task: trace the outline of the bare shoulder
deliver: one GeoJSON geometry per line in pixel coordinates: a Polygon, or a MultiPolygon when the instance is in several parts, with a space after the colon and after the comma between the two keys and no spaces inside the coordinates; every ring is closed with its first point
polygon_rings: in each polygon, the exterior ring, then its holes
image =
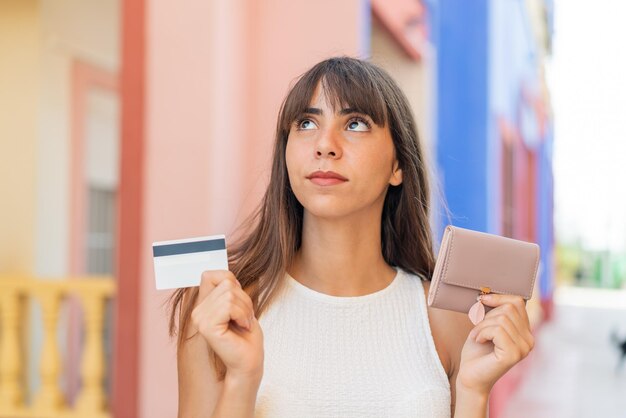
{"type": "MultiPolygon", "coordinates": [[[[473,325],[466,314],[427,306],[429,321],[434,342],[440,359],[449,378],[454,379],[460,361],[461,351],[469,333],[473,327],[473,325]]],[[[430,281],[422,281],[426,298],[427,299],[430,286],[430,281]]]]}

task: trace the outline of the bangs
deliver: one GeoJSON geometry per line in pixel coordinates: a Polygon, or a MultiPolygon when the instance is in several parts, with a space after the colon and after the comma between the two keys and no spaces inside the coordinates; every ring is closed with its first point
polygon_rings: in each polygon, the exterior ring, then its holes
{"type": "Polygon", "coordinates": [[[373,66],[358,60],[345,60],[329,59],[318,64],[302,76],[292,89],[285,101],[281,121],[281,129],[285,132],[289,132],[291,126],[310,106],[316,87],[320,84],[328,104],[334,112],[346,108],[350,108],[357,112],[369,116],[376,125],[383,126],[387,125],[387,114],[386,103],[383,93],[383,86],[379,85],[376,80],[381,80],[379,70],[373,66]]]}

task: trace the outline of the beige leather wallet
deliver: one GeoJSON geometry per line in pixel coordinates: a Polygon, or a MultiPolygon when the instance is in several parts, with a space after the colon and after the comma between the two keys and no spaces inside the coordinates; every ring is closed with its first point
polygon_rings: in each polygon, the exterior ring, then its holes
{"type": "Polygon", "coordinates": [[[433,307],[467,313],[474,324],[478,323],[491,308],[482,305],[479,301],[479,295],[487,293],[521,295],[526,301],[531,298],[539,262],[539,248],[536,244],[448,225],[445,230],[437,259],[428,297],[428,305],[433,307]]]}

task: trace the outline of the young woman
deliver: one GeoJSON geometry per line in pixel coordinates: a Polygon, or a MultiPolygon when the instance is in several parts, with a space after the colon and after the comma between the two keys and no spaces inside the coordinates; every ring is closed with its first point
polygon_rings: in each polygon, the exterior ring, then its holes
{"type": "Polygon", "coordinates": [[[175,334],[178,313],[179,417],[270,418],[376,417],[485,418],[491,386],[509,369],[527,355],[534,345],[523,298],[491,294],[482,301],[495,308],[474,328],[466,315],[427,307],[426,301],[434,260],[429,221],[429,188],[421,144],[407,99],[387,73],[367,61],[342,57],[322,61],[304,74],[287,95],[278,118],[271,178],[267,191],[245,237],[230,249],[230,271],[204,271],[200,288],[181,289],[173,295],[170,331],[175,334]]]}

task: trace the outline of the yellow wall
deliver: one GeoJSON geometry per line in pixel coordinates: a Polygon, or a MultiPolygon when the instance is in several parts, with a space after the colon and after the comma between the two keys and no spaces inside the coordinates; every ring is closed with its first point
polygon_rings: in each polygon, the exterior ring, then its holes
{"type": "Polygon", "coordinates": [[[37,131],[37,102],[39,71],[39,2],[35,0],[1,0],[0,5],[0,273],[31,273],[34,266],[34,226],[36,162],[35,146],[37,131]]]}
{"type": "Polygon", "coordinates": [[[424,55],[421,60],[416,61],[408,57],[398,43],[374,17],[372,21],[371,40],[371,60],[385,69],[393,77],[407,97],[412,108],[418,128],[418,133],[424,146],[430,148],[433,144],[433,128],[434,116],[432,111],[435,93],[434,80],[434,73],[435,69],[433,59],[427,47],[423,50],[424,55]]]}

